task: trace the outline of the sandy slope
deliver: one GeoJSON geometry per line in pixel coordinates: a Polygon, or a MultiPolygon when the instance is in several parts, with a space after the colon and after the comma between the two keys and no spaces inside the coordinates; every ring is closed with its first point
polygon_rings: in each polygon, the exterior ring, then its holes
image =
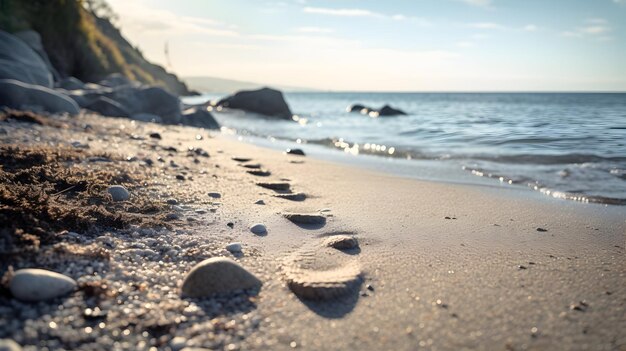
{"type": "MultiPolygon", "coordinates": [[[[195,218],[194,222],[180,221],[174,224],[201,245],[204,240],[215,249],[206,255],[231,255],[217,247],[234,240],[244,244],[242,263],[265,282],[253,308],[242,311],[221,310],[220,318],[242,322],[250,318],[262,321],[217,344],[191,333],[192,328],[183,323],[175,333],[188,339],[188,345],[222,348],[232,347],[267,349],[387,349],[412,350],[420,348],[447,349],[626,349],[626,270],[624,209],[525,197],[512,191],[415,181],[263,149],[193,129],[144,124],[86,116],[79,121],[95,125],[114,124],[121,134],[105,139],[76,131],[42,127],[39,142],[80,140],[96,150],[155,157],[145,147],[147,142],[127,137],[132,134],[143,136],[158,130],[164,138],[157,143],[183,148],[198,145],[211,153],[209,161],[195,164],[180,152],[166,157],[186,169],[188,180],[180,182],[164,171],[152,184],[159,196],[179,198],[189,209],[183,215],[195,218]],[[343,297],[317,303],[296,297],[284,283],[289,269],[302,260],[321,271],[359,269],[364,282],[343,297]],[[345,253],[320,246],[324,236],[349,232],[359,239],[360,249],[345,253]],[[294,191],[308,194],[306,201],[297,202],[273,197],[275,192],[254,185],[259,181],[282,181],[290,183],[294,191]],[[286,212],[315,213],[328,208],[326,225],[299,227],[281,216],[286,212]],[[254,177],[230,157],[247,156],[273,174],[269,177],[254,177]],[[254,236],[247,228],[258,221],[269,228],[266,236],[254,236]],[[206,202],[207,191],[221,192],[220,204],[206,202]],[[197,216],[193,210],[210,206],[217,211],[197,216]],[[203,140],[195,140],[195,134],[204,135],[203,140]],[[267,205],[253,204],[261,198],[267,205]],[[225,225],[233,222],[233,230],[225,225]]],[[[2,137],[2,143],[35,143],[27,135],[28,125],[9,126],[10,132],[2,137]]],[[[170,268],[172,279],[164,284],[175,287],[194,260],[170,268]]],[[[12,337],[20,339],[19,329],[12,337]]]]}

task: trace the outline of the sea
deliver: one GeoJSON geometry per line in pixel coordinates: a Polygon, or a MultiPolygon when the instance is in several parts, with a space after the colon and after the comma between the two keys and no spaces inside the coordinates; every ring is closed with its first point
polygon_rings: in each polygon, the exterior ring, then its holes
{"type": "MultiPolygon", "coordinates": [[[[336,92],[287,92],[285,98],[294,115],[292,120],[267,119],[257,115],[240,111],[211,110],[223,127],[222,132],[248,142],[276,149],[301,148],[309,155],[338,162],[354,164],[381,171],[427,180],[524,189],[559,199],[611,205],[626,205],[626,93],[396,93],[336,92]],[[407,112],[406,116],[378,117],[347,111],[347,107],[356,103],[376,108],[387,104],[407,112]]],[[[185,103],[192,104],[218,100],[228,94],[207,94],[183,99],[185,103]]]]}

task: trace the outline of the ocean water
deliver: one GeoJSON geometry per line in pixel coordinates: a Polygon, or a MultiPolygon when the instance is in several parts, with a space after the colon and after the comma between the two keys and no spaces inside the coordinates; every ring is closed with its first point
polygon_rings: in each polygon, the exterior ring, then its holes
{"type": "MultiPolygon", "coordinates": [[[[389,164],[389,159],[402,160],[403,167],[416,174],[427,174],[427,179],[468,179],[474,177],[495,185],[527,188],[549,196],[570,200],[618,205],[626,205],[626,94],[616,93],[307,93],[285,93],[286,99],[298,121],[281,121],[265,119],[238,111],[213,111],[227,131],[258,140],[298,143],[303,148],[321,146],[349,155],[356,160],[366,158],[369,163],[389,164]],[[389,104],[408,113],[404,116],[374,118],[357,113],[347,113],[346,108],[355,102],[376,108],[389,104]]],[[[188,99],[187,104],[220,98],[224,95],[214,94],[188,99]]]]}

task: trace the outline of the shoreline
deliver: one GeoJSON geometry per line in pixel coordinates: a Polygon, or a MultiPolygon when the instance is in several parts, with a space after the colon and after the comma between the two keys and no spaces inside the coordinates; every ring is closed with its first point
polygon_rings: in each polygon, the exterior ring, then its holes
{"type": "MultiPolygon", "coordinates": [[[[94,152],[106,151],[129,158],[114,164],[138,167],[152,174],[151,180],[130,189],[162,204],[171,197],[178,201],[163,213],[177,213],[169,229],[130,228],[108,231],[94,238],[78,232],[80,246],[113,241],[110,258],[103,267],[79,260],[67,273],[79,281],[101,276],[118,292],[119,306],[106,299],[97,306],[108,313],[101,320],[105,327],[77,337],[71,330],[92,327],[89,318],[78,317],[68,325],[68,313],[82,316],[85,302],[83,292],[32,306],[1,295],[5,315],[14,317],[0,337],[10,337],[26,347],[42,340],[83,349],[110,349],[112,340],[133,349],[140,345],[171,348],[174,337],[182,338],[184,346],[243,349],[457,349],[461,348],[518,349],[618,349],[626,345],[624,336],[626,300],[624,245],[626,229],[622,207],[589,205],[547,198],[540,200],[486,188],[409,179],[307,157],[287,155],[194,128],[160,125],[90,115],[64,120],[70,127],[37,126],[14,122],[0,124],[8,132],[0,136],[1,145],[69,145],[74,141],[94,152]],[[203,257],[231,257],[259,277],[263,285],[258,295],[234,295],[204,300],[181,299],[179,291],[184,274],[203,257]],[[294,293],[286,283],[295,268],[344,276],[358,272],[358,284],[342,297],[313,302],[294,293]],[[255,184],[259,182],[288,182],[293,192],[306,194],[305,201],[291,201],[255,184]],[[356,236],[360,249],[344,252],[322,246],[321,241],[340,234],[356,236]],[[322,213],[326,222],[320,226],[298,226],[284,218],[285,213],[322,213]],[[272,174],[266,178],[248,174],[231,156],[248,157],[272,174]],[[222,249],[229,242],[240,242],[244,250],[240,257],[222,249]],[[253,235],[248,228],[256,222],[267,226],[266,236],[253,235]],[[188,147],[202,148],[211,155],[207,158],[189,156],[188,147]],[[146,166],[142,160],[160,155],[164,162],[146,166]],[[165,332],[155,336],[154,327],[167,320],[165,332]],[[219,200],[207,198],[207,191],[221,193],[219,200]],[[162,139],[147,138],[147,134],[158,131],[162,139]],[[123,318],[134,324],[121,325],[123,318]],[[185,180],[175,179],[183,171],[185,180]],[[254,204],[262,198],[266,205],[254,204]],[[37,310],[29,314],[19,309],[37,310]]],[[[64,261],[51,266],[61,271],[69,266],[64,261]]]]}

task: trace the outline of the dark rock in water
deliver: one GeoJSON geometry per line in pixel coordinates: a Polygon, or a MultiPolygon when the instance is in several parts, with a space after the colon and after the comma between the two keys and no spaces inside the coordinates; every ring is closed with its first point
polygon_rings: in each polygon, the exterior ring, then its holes
{"type": "Polygon", "coordinates": [[[377,111],[380,117],[381,116],[389,116],[402,115],[406,115],[408,114],[403,111],[398,109],[396,109],[388,105],[386,105],[377,111]]]}
{"type": "Polygon", "coordinates": [[[42,86],[48,88],[53,88],[53,76],[43,59],[30,47],[26,43],[15,36],[0,30],[0,79],[7,79],[16,80],[24,83],[42,86]]]}
{"type": "Polygon", "coordinates": [[[85,85],[83,82],[78,79],[74,77],[69,77],[63,79],[56,84],[57,87],[60,88],[67,90],[77,90],[84,89],[85,85]]]}
{"type": "Polygon", "coordinates": [[[286,149],[286,151],[287,154],[296,155],[305,156],[305,153],[300,149],[291,149],[290,148],[286,149]]]}
{"type": "Polygon", "coordinates": [[[278,182],[268,183],[260,182],[255,184],[258,186],[268,189],[279,191],[286,191],[290,189],[290,184],[288,183],[278,182]]]}
{"type": "Polygon", "coordinates": [[[182,287],[182,295],[197,298],[207,297],[219,293],[226,293],[238,290],[260,288],[262,283],[258,278],[231,259],[220,257],[215,257],[203,261],[194,266],[184,279],[182,287]]]}
{"type": "Polygon", "coordinates": [[[129,112],[122,105],[115,101],[103,96],[90,103],[85,106],[86,109],[96,112],[104,116],[121,117],[130,117],[129,112]]]}
{"type": "Polygon", "coordinates": [[[181,121],[183,125],[186,125],[200,128],[213,129],[219,129],[220,127],[219,123],[215,119],[212,114],[205,109],[200,107],[193,107],[186,110],[183,113],[181,121]]]}
{"type": "Polygon", "coordinates": [[[217,105],[220,106],[234,109],[238,109],[250,112],[258,113],[266,116],[282,118],[283,119],[291,119],[292,115],[291,110],[284,99],[283,95],[280,91],[269,88],[261,88],[261,89],[249,91],[240,91],[219,101],[217,105]]]}
{"type": "Polygon", "coordinates": [[[33,85],[10,79],[0,79],[0,107],[5,106],[11,108],[20,110],[43,111],[53,113],[61,113],[78,114],[80,110],[77,104],[70,98],[63,94],[40,85],[33,85]]]}
{"type": "Polygon", "coordinates": [[[356,104],[352,105],[347,108],[347,112],[364,113],[362,112],[365,108],[369,113],[370,108],[365,106],[361,104],[356,104]]]}

